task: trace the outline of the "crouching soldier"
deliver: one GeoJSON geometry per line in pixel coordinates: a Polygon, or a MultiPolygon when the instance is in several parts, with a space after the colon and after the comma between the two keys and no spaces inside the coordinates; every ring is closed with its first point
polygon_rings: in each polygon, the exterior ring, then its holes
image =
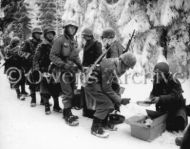
{"type": "Polygon", "coordinates": [[[72,106],[72,102],[74,95],[75,84],[75,80],[76,68],[82,69],[82,66],[79,57],[77,49],[77,44],[75,40],[74,39],[74,35],[76,34],[78,27],[77,23],[74,21],[67,21],[64,26],[64,34],[56,39],[55,40],[52,49],[50,53],[50,59],[53,63],[55,65],[57,74],[61,73],[60,77],[60,81],[62,92],[62,101],[64,106],[63,113],[63,117],[68,125],[73,126],[75,126],[79,124],[78,120],[78,116],[73,115],[71,110],[72,106]]]}
{"type": "Polygon", "coordinates": [[[117,58],[103,59],[99,67],[98,65],[91,79],[92,81],[94,77],[97,78],[95,82],[91,82],[85,87],[84,88],[86,96],[89,102],[90,101],[94,102],[94,104],[88,105],[89,109],[95,108],[95,111],[93,121],[91,128],[91,133],[96,136],[98,137],[105,138],[109,136],[109,134],[104,131],[105,128],[111,130],[115,130],[114,124],[111,124],[108,120],[110,112],[111,114],[115,109],[115,108],[120,106],[121,104],[125,105],[129,103],[129,99],[122,99],[120,95],[112,88],[112,81],[113,81],[115,77],[119,77],[125,73],[129,68],[133,68],[136,63],[136,59],[134,55],[130,53],[126,53],[121,55],[121,56],[117,58]]]}
{"type": "Polygon", "coordinates": [[[185,101],[182,94],[183,92],[180,82],[170,74],[168,64],[164,62],[160,62],[154,67],[154,71],[155,75],[154,74],[153,88],[150,95],[149,99],[154,103],[156,104],[156,110],[159,112],[168,113],[168,117],[166,121],[166,129],[170,131],[175,131],[184,130],[187,124],[187,116],[185,108],[185,101]]]}
{"type": "Polygon", "coordinates": [[[27,94],[25,90],[25,81],[24,72],[22,66],[22,58],[19,53],[20,53],[20,38],[14,36],[10,43],[10,45],[6,47],[4,52],[5,54],[5,73],[7,73],[8,77],[13,79],[14,80],[10,82],[11,87],[15,89],[16,90],[17,98],[23,100],[24,100],[25,95],[27,94]],[[12,76],[12,72],[15,72],[15,75],[12,76]],[[11,76],[9,76],[10,74],[11,76]],[[21,90],[20,88],[21,86],[21,90]]]}
{"type": "MultiPolygon", "coordinates": [[[[47,74],[49,73],[48,70],[50,63],[51,62],[49,58],[50,50],[51,50],[55,34],[54,28],[48,27],[44,29],[43,36],[44,34],[44,39],[41,44],[37,47],[34,57],[33,62],[33,69],[39,71],[43,74],[47,74]]],[[[58,99],[60,91],[61,91],[59,83],[55,83],[52,77],[51,80],[47,80],[50,78],[47,78],[43,77],[41,82],[40,85],[40,93],[41,97],[44,102],[45,106],[45,112],[46,114],[50,114],[51,113],[50,109],[49,100],[52,95],[54,101],[54,105],[53,110],[56,112],[62,112],[62,109],[60,108],[58,99]]]]}

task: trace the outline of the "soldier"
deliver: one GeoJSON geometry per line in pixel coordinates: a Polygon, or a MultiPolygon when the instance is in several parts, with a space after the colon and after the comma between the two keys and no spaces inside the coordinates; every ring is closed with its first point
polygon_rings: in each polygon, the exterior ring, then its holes
{"type": "Polygon", "coordinates": [[[92,75],[92,78],[96,77],[97,81],[93,83],[94,82],[91,82],[84,88],[86,96],[86,99],[87,97],[90,102],[90,100],[96,104],[92,105],[88,105],[89,109],[91,108],[95,108],[95,110],[91,131],[92,134],[98,137],[105,138],[109,136],[109,134],[104,131],[105,128],[111,130],[116,130],[116,129],[113,124],[109,122],[109,114],[117,108],[122,104],[125,105],[129,103],[129,99],[122,99],[118,92],[117,92],[112,88],[112,84],[113,78],[117,77],[117,78],[124,74],[129,68],[133,68],[136,63],[136,59],[134,55],[128,52],[121,55],[117,58],[103,59],[99,67],[96,68],[95,72],[97,72],[92,75]]]}
{"type": "MultiPolygon", "coordinates": [[[[49,57],[50,51],[52,47],[55,34],[55,32],[53,28],[51,27],[47,27],[44,29],[43,36],[44,34],[44,39],[41,44],[37,47],[34,57],[33,64],[33,69],[36,70],[40,71],[42,73],[49,73],[49,71],[48,69],[51,61],[50,61],[49,57]]],[[[54,79],[48,81],[46,78],[42,78],[42,80],[40,84],[40,94],[42,99],[43,99],[45,106],[45,112],[46,114],[50,114],[51,113],[50,108],[49,100],[52,95],[54,101],[54,105],[53,109],[55,112],[59,112],[62,113],[62,109],[60,108],[58,99],[60,91],[61,91],[59,83],[56,83],[52,80],[54,79]]]]}
{"type": "MultiPolygon", "coordinates": [[[[92,30],[88,29],[90,28],[85,28],[82,33],[83,38],[86,42],[85,46],[84,44],[83,62],[84,63],[82,63],[84,67],[90,67],[90,65],[94,64],[94,63],[97,59],[102,53],[102,47],[101,43],[96,40],[95,40],[93,35],[92,30]]],[[[83,116],[85,116],[91,118],[93,117],[94,111],[94,110],[87,109],[86,104],[86,102],[84,98],[83,107],[83,116]]],[[[82,87],[81,91],[83,91],[80,93],[84,93],[82,87]]],[[[84,95],[83,97],[85,97],[84,95]]]]}
{"type": "Polygon", "coordinates": [[[86,44],[84,46],[83,61],[83,63],[82,63],[84,67],[88,67],[93,64],[102,53],[102,47],[101,43],[96,40],[95,40],[93,35],[92,30],[91,30],[87,28],[83,30],[82,34],[83,38],[86,42],[86,44]]]}
{"type": "Polygon", "coordinates": [[[104,30],[101,37],[102,39],[103,44],[106,49],[109,48],[110,48],[110,49],[107,54],[106,57],[107,58],[114,58],[119,57],[122,53],[123,55],[123,52],[125,48],[116,40],[115,39],[115,33],[113,29],[108,29],[104,30]]]}
{"type": "Polygon", "coordinates": [[[73,115],[71,110],[72,106],[72,102],[74,94],[75,84],[75,75],[78,68],[82,71],[82,66],[79,57],[77,49],[77,44],[75,40],[74,39],[74,35],[76,34],[78,27],[77,23],[74,21],[69,20],[65,23],[64,28],[64,34],[56,39],[55,40],[52,48],[50,54],[50,59],[55,66],[56,73],[61,73],[60,80],[62,91],[62,101],[64,106],[63,113],[63,117],[68,125],[72,126],[76,126],[79,124],[78,120],[78,116],[73,115]]]}
{"type": "MultiPolygon", "coordinates": [[[[113,29],[105,29],[102,34],[101,38],[102,38],[104,48],[106,49],[110,48],[109,49],[107,53],[106,58],[115,58],[119,57],[122,53],[123,55],[124,49],[124,47],[116,40],[115,33],[113,29]]],[[[120,87],[118,80],[115,77],[113,82],[112,80],[112,85],[113,91],[114,89],[117,93],[119,91],[120,87]]]]}
{"type": "Polygon", "coordinates": [[[159,112],[168,113],[168,117],[166,121],[166,129],[170,131],[177,131],[182,130],[186,127],[187,123],[187,116],[185,108],[185,101],[182,94],[183,92],[180,82],[169,73],[169,67],[167,63],[163,62],[160,62],[154,66],[154,72],[155,74],[153,84],[153,88],[150,95],[149,100],[156,104],[156,110],[159,112]]]}
{"type": "Polygon", "coordinates": [[[18,80],[20,76],[22,78],[17,82],[16,80],[16,83],[10,83],[11,87],[15,88],[18,100],[19,99],[24,100],[27,93],[25,90],[25,80],[23,66],[23,55],[20,55],[20,38],[18,37],[13,37],[13,38],[10,43],[10,45],[6,47],[4,52],[5,54],[5,72],[7,72],[8,68],[10,71],[11,67],[16,67],[17,69],[17,78],[18,80]]]}
{"type": "MultiPolygon", "coordinates": [[[[42,33],[41,28],[40,28],[37,27],[32,30],[32,39],[26,40],[21,49],[22,52],[28,55],[26,59],[25,60],[24,65],[25,63],[24,68],[26,73],[30,71],[33,71],[32,65],[33,61],[33,57],[35,53],[35,51],[37,47],[41,42],[41,37],[42,33]]],[[[36,91],[37,85],[30,83],[29,82],[30,95],[32,99],[31,100],[31,107],[35,107],[36,105],[36,91]]]]}

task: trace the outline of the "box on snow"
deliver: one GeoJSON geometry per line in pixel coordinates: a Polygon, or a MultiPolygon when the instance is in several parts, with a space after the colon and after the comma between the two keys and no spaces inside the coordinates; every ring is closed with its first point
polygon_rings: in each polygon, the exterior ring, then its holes
{"type": "Polygon", "coordinates": [[[126,120],[126,123],[129,124],[130,124],[131,130],[131,135],[135,137],[149,142],[160,136],[165,130],[166,128],[166,122],[167,114],[162,114],[154,111],[148,110],[147,111],[148,115],[140,116],[133,116],[126,120]]]}

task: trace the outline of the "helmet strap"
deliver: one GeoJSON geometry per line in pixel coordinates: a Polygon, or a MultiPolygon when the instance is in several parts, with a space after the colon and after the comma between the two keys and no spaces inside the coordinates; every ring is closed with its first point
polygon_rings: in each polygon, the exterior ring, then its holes
{"type": "Polygon", "coordinates": [[[165,76],[163,72],[161,72],[161,75],[163,79],[166,84],[168,83],[168,81],[165,76]]]}

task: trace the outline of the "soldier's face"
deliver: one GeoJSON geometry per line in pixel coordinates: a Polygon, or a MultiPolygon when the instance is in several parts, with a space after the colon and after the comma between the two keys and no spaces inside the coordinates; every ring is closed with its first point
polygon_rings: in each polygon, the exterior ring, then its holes
{"type": "Polygon", "coordinates": [[[40,33],[35,33],[34,35],[36,39],[39,39],[37,40],[41,39],[41,35],[43,34],[40,33]]]}
{"type": "Polygon", "coordinates": [[[102,41],[104,47],[106,47],[106,46],[111,44],[113,39],[105,38],[103,38],[102,41]]]}
{"type": "Polygon", "coordinates": [[[83,38],[84,40],[88,41],[92,39],[92,37],[84,35],[83,38]]]}
{"type": "Polygon", "coordinates": [[[75,34],[77,30],[78,29],[74,26],[70,25],[66,28],[68,29],[68,33],[71,35],[75,35],[75,34]]]}
{"type": "Polygon", "coordinates": [[[50,32],[46,34],[46,36],[48,39],[49,40],[53,41],[51,40],[53,40],[55,35],[51,32],[50,32]]]}

